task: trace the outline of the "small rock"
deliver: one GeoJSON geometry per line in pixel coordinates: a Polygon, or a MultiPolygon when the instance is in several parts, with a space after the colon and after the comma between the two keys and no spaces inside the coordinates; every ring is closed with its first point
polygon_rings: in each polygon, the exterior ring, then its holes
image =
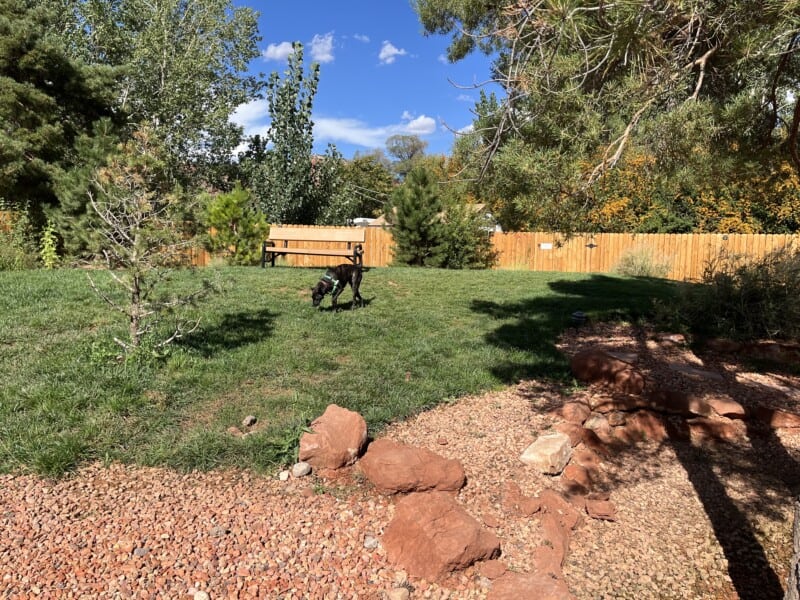
{"type": "Polygon", "coordinates": [[[234,426],[232,426],[227,428],[227,433],[235,437],[241,437],[244,435],[243,434],[240,429],[234,426]]]}
{"type": "Polygon", "coordinates": [[[134,556],[139,557],[143,557],[148,553],[149,549],[140,547],[141,548],[136,548],[133,552],[134,556]]]}
{"type": "Polygon", "coordinates": [[[496,560],[489,560],[481,562],[478,568],[481,575],[491,580],[497,579],[506,573],[507,569],[507,565],[502,561],[494,559],[496,560]]]}
{"type": "Polygon", "coordinates": [[[290,471],[286,470],[282,470],[278,475],[279,480],[284,482],[289,480],[290,475],[290,471]]]}
{"type": "Polygon", "coordinates": [[[626,422],[626,417],[624,412],[618,411],[608,413],[607,418],[608,424],[614,427],[623,426],[626,422]]]}
{"type": "Polygon", "coordinates": [[[527,465],[532,466],[547,474],[558,474],[564,469],[572,454],[572,448],[569,436],[556,432],[541,436],[524,451],[519,459],[527,465]]]}
{"type": "Polygon", "coordinates": [[[306,476],[311,473],[311,465],[307,462],[301,461],[292,466],[291,473],[293,477],[298,478],[306,476]]]}
{"type": "Polygon", "coordinates": [[[483,523],[488,527],[495,529],[502,525],[502,521],[495,516],[490,514],[484,514],[482,518],[483,523]]]}
{"type": "Polygon", "coordinates": [[[257,420],[257,418],[256,417],[252,415],[248,415],[243,419],[242,424],[243,427],[247,428],[251,427],[256,424],[257,420]]]}
{"type": "Polygon", "coordinates": [[[406,600],[410,597],[410,593],[408,589],[404,587],[398,587],[390,590],[386,592],[387,600],[406,600]]]}
{"type": "Polygon", "coordinates": [[[228,530],[223,527],[219,526],[216,526],[211,529],[210,534],[211,537],[221,537],[229,533],[229,530],[228,530]]]}
{"type": "Polygon", "coordinates": [[[379,541],[374,537],[370,535],[366,535],[364,539],[364,548],[369,549],[376,549],[379,545],[379,541]]]}
{"type": "Polygon", "coordinates": [[[210,596],[207,592],[203,591],[198,591],[194,593],[193,599],[196,600],[210,600],[210,596]]]}

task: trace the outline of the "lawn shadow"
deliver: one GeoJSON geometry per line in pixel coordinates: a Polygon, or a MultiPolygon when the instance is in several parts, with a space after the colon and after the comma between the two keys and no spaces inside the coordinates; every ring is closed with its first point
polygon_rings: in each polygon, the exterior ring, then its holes
{"type": "MultiPolygon", "coordinates": [[[[343,302],[339,301],[337,305],[339,311],[346,310],[352,310],[354,307],[354,300],[351,300],[343,302]]],[[[358,309],[367,307],[374,301],[376,297],[370,298],[363,298],[363,305],[359,307],[355,307],[358,309]]],[[[322,312],[333,312],[333,307],[330,303],[325,306],[318,307],[318,310],[322,312]]]]}
{"type": "Polygon", "coordinates": [[[571,315],[578,310],[585,313],[593,320],[637,320],[652,308],[652,298],[671,297],[675,284],[664,280],[642,278],[634,279],[623,279],[600,275],[594,275],[584,280],[558,280],[548,284],[555,295],[534,297],[514,302],[501,302],[474,300],[470,309],[504,322],[486,336],[486,342],[501,348],[521,350],[538,356],[535,361],[526,363],[508,361],[494,366],[491,371],[500,381],[509,384],[525,379],[544,377],[563,380],[568,377],[566,358],[558,351],[555,344],[564,329],[574,325],[571,315]]]}
{"type": "MultiPolygon", "coordinates": [[[[760,513],[772,519],[780,518],[780,508],[794,499],[800,485],[799,462],[784,447],[773,429],[747,420],[748,445],[719,442],[716,446],[696,445],[686,440],[666,440],[657,450],[642,458],[654,463],[650,471],[642,473],[638,477],[658,477],[657,462],[665,445],[671,448],[687,475],[728,562],[728,572],[738,597],[745,600],[784,598],[781,577],[774,570],[756,533],[751,516],[760,513]],[[747,479],[758,499],[737,500],[729,494],[725,481],[736,477],[747,479]]],[[[472,309],[504,322],[486,336],[487,341],[498,346],[528,351],[540,357],[534,364],[497,364],[492,371],[498,378],[508,383],[527,378],[569,378],[567,359],[554,346],[563,330],[572,325],[571,314],[582,310],[592,321],[621,320],[636,322],[650,311],[655,298],[668,299],[674,296],[675,283],[647,278],[621,279],[599,275],[580,280],[558,280],[548,284],[555,296],[531,298],[516,302],[473,301],[472,309]]],[[[738,382],[734,375],[728,374],[726,380],[728,394],[734,399],[758,397],[758,384],[738,382]]],[[[638,353],[644,357],[650,352],[642,335],[638,345],[638,353]]],[[[631,447],[618,451],[642,454],[643,450],[631,447]]]]}
{"type": "Polygon", "coordinates": [[[275,320],[278,314],[264,309],[256,311],[243,311],[221,315],[218,321],[213,324],[203,324],[194,332],[178,341],[179,345],[196,351],[206,358],[211,357],[218,352],[233,349],[260,342],[272,335],[275,320]]]}

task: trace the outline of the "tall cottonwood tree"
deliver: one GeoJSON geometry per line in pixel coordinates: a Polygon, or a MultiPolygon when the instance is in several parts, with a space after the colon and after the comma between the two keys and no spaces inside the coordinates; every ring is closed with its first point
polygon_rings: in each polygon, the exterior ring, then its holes
{"type": "Polygon", "coordinates": [[[632,144],[644,144],[655,153],[660,176],[686,176],[681,163],[687,159],[703,172],[729,161],[742,163],[766,152],[791,156],[798,166],[798,129],[800,125],[800,95],[794,94],[800,82],[800,4],[797,0],[657,2],[566,2],[490,0],[417,0],[414,5],[427,32],[453,34],[448,54],[454,62],[477,48],[494,55],[493,79],[503,87],[504,97],[484,96],[476,107],[474,143],[462,145],[475,153],[477,169],[471,174],[488,182],[482,189],[486,197],[504,197],[508,219],[517,227],[540,225],[573,227],[592,205],[594,184],[618,164],[632,144]]]}
{"type": "Polygon", "coordinates": [[[269,221],[275,223],[313,224],[323,218],[326,206],[337,192],[341,156],[333,145],[329,145],[324,156],[313,156],[313,122],[311,118],[314,97],[319,83],[319,64],[312,63],[308,72],[304,71],[302,43],[296,42],[288,59],[287,67],[282,76],[277,72],[271,73],[266,85],[266,95],[270,126],[265,138],[255,137],[251,139],[248,150],[241,155],[241,168],[258,205],[269,221]]]}
{"type": "Polygon", "coordinates": [[[257,14],[251,9],[233,6],[232,0],[113,0],[44,0],[59,7],[63,21],[58,34],[73,54],[92,64],[111,65],[119,69],[117,109],[127,115],[133,128],[145,123],[167,151],[168,166],[176,177],[201,183],[207,177],[215,184],[225,184],[221,179],[234,149],[240,142],[241,129],[229,121],[229,117],[238,106],[255,98],[260,88],[259,79],[248,72],[249,61],[258,56],[257,14]]]}

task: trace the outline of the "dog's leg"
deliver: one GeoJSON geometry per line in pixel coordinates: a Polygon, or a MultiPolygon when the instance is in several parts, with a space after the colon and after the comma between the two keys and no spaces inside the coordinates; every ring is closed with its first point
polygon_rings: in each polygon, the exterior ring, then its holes
{"type": "Polygon", "coordinates": [[[338,306],[337,302],[338,298],[342,291],[345,286],[341,286],[334,291],[332,295],[332,308],[334,312],[338,312],[338,306]]]}
{"type": "Polygon", "coordinates": [[[362,277],[362,273],[360,268],[353,272],[353,277],[351,282],[351,286],[353,291],[353,306],[356,307],[356,306],[363,307],[364,303],[362,296],[360,294],[360,285],[362,277]]]}

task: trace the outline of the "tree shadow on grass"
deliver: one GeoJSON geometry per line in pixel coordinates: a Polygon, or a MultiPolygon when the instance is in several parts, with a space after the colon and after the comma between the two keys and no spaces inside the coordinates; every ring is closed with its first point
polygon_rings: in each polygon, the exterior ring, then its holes
{"type": "Polygon", "coordinates": [[[563,380],[568,377],[567,360],[556,348],[557,337],[568,327],[574,326],[570,316],[577,311],[585,312],[592,320],[637,320],[651,309],[653,298],[669,298],[674,292],[674,283],[663,280],[642,278],[621,279],[598,274],[582,280],[558,280],[548,284],[554,295],[540,296],[513,302],[499,302],[474,300],[471,307],[474,312],[485,314],[504,322],[486,336],[487,342],[501,348],[529,352],[537,358],[529,362],[506,361],[493,367],[492,374],[506,384],[538,377],[563,380]]]}
{"type": "MultiPolygon", "coordinates": [[[[738,597],[747,600],[783,598],[781,578],[773,569],[751,521],[751,515],[761,513],[775,520],[780,516],[779,507],[797,494],[800,479],[797,459],[788,452],[772,429],[747,420],[748,445],[722,445],[717,449],[681,440],[667,441],[684,470],[707,516],[728,563],[728,572],[738,597]],[[760,497],[745,504],[731,496],[726,486],[726,478],[746,478],[760,497]]],[[[567,358],[556,349],[557,338],[570,323],[573,311],[584,311],[592,321],[619,320],[636,321],[650,310],[654,298],[670,299],[674,293],[675,283],[644,278],[624,279],[596,275],[586,279],[553,281],[549,285],[555,296],[537,297],[515,302],[473,302],[473,310],[504,322],[487,335],[487,342],[498,346],[529,352],[539,358],[529,363],[507,363],[496,365],[492,371],[507,384],[519,379],[544,377],[560,379],[569,377],[567,358]]],[[[727,380],[729,394],[733,399],[758,397],[757,385],[743,383],[729,376],[727,380]]],[[[649,351],[643,337],[639,342],[638,352],[644,357],[649,351]]],[[[643,476],[657,477],[657,470],[643,476]]],[[[636,447],[621,451],[637,453],[636,447]]]]}
{"type": "Polygon", "coordinates": [[[213,324],[204,323],[194,332],[179,340],[179,345],[199,352],[203,357],[208,358],[221,351],[229,350],[260,342],[272,335],[275,320],[278,314],[265,309],[255,311],[242,311],[223,315],[213,324]]]}

